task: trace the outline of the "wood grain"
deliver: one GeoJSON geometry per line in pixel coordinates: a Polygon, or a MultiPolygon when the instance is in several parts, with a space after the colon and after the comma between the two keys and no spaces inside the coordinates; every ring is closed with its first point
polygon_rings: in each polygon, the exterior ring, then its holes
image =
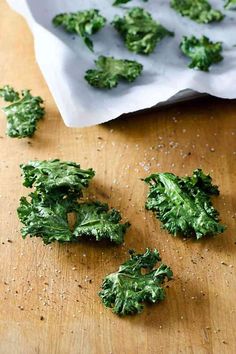
{"type": "Polygon", "coordinates": [[[236,183],[236,102],[209,98],[120,119],[107,124],[85,129],[70,129],[65,127],[50,93],[35,61],[32,37],[23,19],[9,9],[4,0],[0,0],[0,41],[1,45],[0,66],[1,73],[0,86],[7,83],[19,89],[31,88],[33,93],[45,97],[47,114],[34,139],[16,140],[5,137],[5,119],[2,113],[0,123],[0,179],[1,183],[0,200],[0,275],[0,354],[72,354],[76,353],[91,354],[144,354],[149,353],[180,354],[236,353],[235,328],[236,324],[235,305],[236,281],[235,277],[236,257],[235,213],[236,207],[235,189],[236,183]],[[20,196],[29,193],[21,184],[19,164],[32,159],[56,158],[80,162],[83,167],[93,167],[97,173],[90,189],[90,196],[102,200],[119,209],[132,224],[124,245],[120,247],[88,242],[82,242],[76,245],[58,245],[44,246],[38,238],[22,240],[16,210],[20,196]],[[215,183],[220,184],[221,196],[214,201],[229,229],[224,234],[198,242],[173,238],[160,228],[160,224],[151,213],[143,210],[147,189],[140,179],[150,172],[169,171],[182,175],[189,173],[197,166],[212,174],[215,183]],[[120,263],[126,259],[129,247],[142,252],[147,247],[158,247],[165,262],[172,266],[176,278],[169,284],[166,300],[161,304],[147,307],[141,315],[122,319],[103,307],[97,295],[102,279],[106,273],[114,271],[120,263]]]}

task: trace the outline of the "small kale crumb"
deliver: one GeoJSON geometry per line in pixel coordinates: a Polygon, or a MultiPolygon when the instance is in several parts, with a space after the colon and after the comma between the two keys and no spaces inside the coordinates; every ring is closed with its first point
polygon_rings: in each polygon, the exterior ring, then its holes
{"type": "Polygon", "coordinates": [[[42,106],[43,102],[42,98],[38,96],[32,96],[29,90],[22,90],[21,95],[12,88],[8,86],[4,86],[0,91],[0,96],[3,97],[5,101],[12,102],[9,106],[3,108],[3,112],[6,114],[7,122],[7,129],[6,133],[9,137],[16,138],[21,138],[32,137],[36,130],[37,126],[37,122],[42,119],[45,113],[44,107],[42,106]]]}
{"type": "Polygon", "coordinates": [[[84,11],[71,13],[63,13],[58,15],[53,18],[52,22],[56,27],[61,26],[65,29],[66,32],[77,34],[81,37],[88,48],[93,52],[93,43],[90,38],[90,36],[96,33],[105,26],[106,20],[100,13],[98,9],[93,9],[84,11]]]}
{"type": "MultiPolygon", "coordinates": [[[[124,4],[125,4],[131,1],[132,0],[115,0],[115,3],[114,1],[113,6],[118,6],[124,4]]],[[[149,0],[142,0],[143,2],[147,2],[149,0]]]]}
{"type": "Polygon", "coordinates": [[[130,252],[130,259],[120,266],[117,272],[107,275],[103,281],[101,290],[99,295],[104,305],[112,309],[114,313],[121,316],[134,314],[142,312],[145,302],[156,303],[165,299],[165,291],[162,285],[165,281],[165,279],[170,280],[173,275],[172,270],[164,264],[160,264],[159,268],[154,268],[155,264],[161,261],[159,253],[156,249],[153,250],[147,249],[144,254],[138,254],[132,250],[130,252]],[[144,268],[146,271],[142,272],[144,268]]]}
{"type": "Polygon", "coordinates": [[[163,228],[167,229],[169,233],[175,236],[180,235],[187,237],[194,236],[199,239],[205,236],[219,234],[225,231],[226,227],[219,223],[219,214],[212,204],[210,197],[214,195],[219,195],[218,187],[212,184],[212,179],[209,175],[205,175],[201,169],[196,169],[191,177],[179,177],[171,173],[164,173],[152,174],[144,180],[150,187],[146,204],[146,208],[156,213],[156,217],[162,222],[163,228]]]}
{"type": "Polygon", "coordinates": [[[189,17],[191,19],[199,23],[203,23],[217,22],[221,21],[224,17],[224,16],[221,11],[213,9],[207,0],[171,0],[171,7],[183,16],[189,17]]]}
{"type": "Polygon", "coordinates": [[[112,57],[99,56],[99,58],[95,62],[97,69],[93,69],[87,70],[86,75],[85,73],[85,78],[91,86],[102,89],[109,89],[113,88],[117,86],[120,80],[124,80],[129,82],[133,82],[141,73],[143,69],[143,65],[135,61],[130,60],[116,59],[112,57]]]}
{"type": "Polygon", "coordinates": [[[145,54],[147,55],[153,52],[156,46],[164,37],[169,36],[175,35],[153,19],[150,13],[139,7],[135,7],[128,11],[124,17],[115,16],[115,17],[112,23],[114,27],[120,34],[124,40],[126,46],[130,51],[141,54],[145,54]]]}
{"type": "Polygon", "coordinates": [[[183,53],[188,57],[192,59],[191,63],[189,65],[190,68],[193,68],[208,72],[209,68],[212,64],[217,63],[223,60],[223,56],[221,55],[222,49],[222,42],[214,42],[210,41],[207,37],[203,36],[199,39],[194,36],[188,37],[184,36],[182,41],[180,47],[183,53]]]}

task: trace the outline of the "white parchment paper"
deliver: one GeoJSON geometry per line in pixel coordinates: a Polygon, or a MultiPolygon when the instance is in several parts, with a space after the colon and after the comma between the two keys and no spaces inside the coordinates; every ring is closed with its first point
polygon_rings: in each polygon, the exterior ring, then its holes
{"type": "MultiPolygon", "coordinates": [[[[44,76],[67,126],[79,127],[102,123],[118,117],[122,114],[148,108],[167,101],[180,92],[184,98],[189,92],[184,90],[189,89],[199,93],[207,93],[219,97],[232,99],[236,97],[236,11],[225,11],[226,16],[222,23],[200,25],[179,15],[169,7],[169,0],[149,0],[148,4],[138,0],[134,0],[122,8],[111,7],[113,0],[7,0],[11,7],[23,15],[26,19],[34,35],[36,58],[44,76]],[[115,14],[124,14],[124,10],[134,6],[141,6],[151,12],[154,18],[169,29],[175,32],[175,38],[165,38],[157,47],[154,53],[147,57],[140,55],[133,54],[126,49],[121,38],[110,24],[115,14]],[[144,64],[143,74],[132,84],[121,83],[118,87],[110,91],[105,91],[91,88],[84,79],[84,74],[87,69],[94,67],[93,61],[101,54],[119,58],[134,59],[144,64]],[[79,37],[65,33],[62,29],[53,27],[51,20],[58,13],[83,10],[97,7],[108,20],[106,27],[92,37],[94,44],[94,53],[90,52],[79,37]],[[211,39],[223,42],[224,52],[223,51],[224,61],[219,64],[212,66],[210,73],[205,73],[187,68],[189,60],[180,53],[179,44],[183,35],[193,35],[197,36],[206,35],[211,39]]],[[[210,0],[212,5],[222,10],[224,2],[220,0],[210,0]]]]}

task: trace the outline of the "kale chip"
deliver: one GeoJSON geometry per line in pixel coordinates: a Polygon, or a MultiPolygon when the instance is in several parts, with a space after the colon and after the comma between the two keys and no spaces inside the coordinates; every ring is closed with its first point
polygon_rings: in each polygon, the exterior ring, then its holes
{"type": "Polygon", "coordinates": [[[124,40],[126,46],[130,51],[141,54],[145,54],[147,55],[153,52],[156,46],[164,37],[169,36],[175,35],[153,19],[150,13],[139,7],[135,7],[128,11],[123,18],[116,15],[112,23],[114,27],[120,34],[124,40]]]}
{"type": "Polygon", "coordinates": [[[207,0],[171,0],[171,7],[174,9],[183,16],[186,16],[195,21],[199,23],[203,23],[217,22],[221,21],[224,17],[224,16],[221,12],[221,11],[213,9],[207,0]]]}
{"type": "Polygon", "coordinates": [[[67,32],[77,34],[81,37],[88,48],[93,51],[93,43],[90,38],[90,36],[96,33],[105,26],[106,20],[99,12],[99,10],[95,9],[85,11],[72,13],[65,13],[59,14],[53,18],[53,24],[57,27],[62,26],[67,32]]]}
{"type": "Polygon", "coordinates": [[[133,82],[141,73],[143,68],[142,64],[135,61],[128,60],[116,59],[112,57],[99,56],[98,60],[94,61],[98,69],[93,69],[87,70],[86,75],[85,73],[85,78],[91,86],[102,89],[110,89],[116,87],[118,84],[119,80],[125,80],[129,82],[133,82]]]}
{"type": "Polygon", "coordinates": [[[99,202],[87,203],[78,204],[76,211],[76,220],[74,232],[75,237],[80,237],[82,236],[95,238],[98,242],[102,239],[108,239],[114,243],[119,244],[123,243],[124,239],[124,235],[127,229],[130,225],[129,223],[121,224],[121,216],[119,212],[115,209],[109,210],[108,204],[103,204],[99,202]]]}
{"type": "Polygon", "coordinates": [[[199,39],[193,36],[190,37],[183,37],[180,47],[183,53],[187,56],[192,59],[191,63],[189,65],[190,68],[195,68],[204,71],[209,71],[209,68],[212,64],[217,63],[223,60],[223,56],[221,55],[222,49],[222,42],[214,42],[210,41],[207,37],[203,36],[199,39]]]}
{"type": "Polygon", "coordinates": [[[165,298],[165,291],[162,286],[166,278],[167,280],[171,279],[173,275],[172,270],[164,264],[161,264],[159,268],[153,269],[157,262],[161,261],[158,251],[155,248],[152,252],[149,248],[144,254],[138,254],[133,251],[130,251],[130,260],[127,261],[120,266],[117,272],[107,275],[103,281],[102,285],[102,289],[99,295],[104,305],[113,309],[113,313],[120,315],[127,315],[141,313],[144,307],[144,302],[155,303],[161,301],[165,298]],[[144,268],[147,272],[142,272],[144,268]]]}
{"type": "Polygon", "coordinates": [[[10,87],[5,85],[5,89],[3,88],[0,94],[5,100],[13,103],[8,106],[3,108],[3,112],[6,114],[7,122],[7,130],[6,134],[10,137],[15,138],[21,138],[32,137],[36,131],[37,123],[44,115],[45,111],[42,105],[43,101],[41,97],[37,96],[32,96],[29,90],[22,91],[21,96],[10,87]]]}
{"type": "Polygon", "coordinates": [[[95,173],[92,169],[84,170],[80,168],[80,165],[74,162],[64,162],[57,159],[53,159],[55,160],[32,161],[27,164],[22,164],[21,166],[23,178],[24,178],[23,185],[28,188],[34,187],[38,190],[45,193],[51,193],[60,192],[67,195],[69,193],[77,193],[80,197],[82,189],[88,187],[90,180],[94,177],[95,173]]]}
{"type": "Polygon", "coordinates": [[[187,237],[194,236],[199,239],[205,236],[218,234],[224,232],[226,226],[219,224],[219,214],[213,206],[210,197],[213,195],[218,195],[219,191],[217,186],[212,185],[212,180],[210,176],[204,174],[201,169],[196,169],[191,177],[179,177],[170,173],[166,173],[152,174],[144,180],[150,187],[146,204],[146,208],[155,212],[157,218],[162,222],[163,228],[167,229],[169,233],[175,236],[180,235],[187,237]]]}

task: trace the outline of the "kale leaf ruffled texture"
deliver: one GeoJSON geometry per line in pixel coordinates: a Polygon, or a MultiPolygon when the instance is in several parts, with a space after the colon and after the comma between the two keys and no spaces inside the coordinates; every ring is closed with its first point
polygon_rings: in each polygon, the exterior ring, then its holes
{"type": "Polygon", "coordinates": [[[219,194],[218,186],[213,186],[211,176],[203,174],[202,170],[199,169],[194,171],[192,177],[179,177],[170,173],[166,173],[152,174],[144,180],[150,187],[146,204],[146,208],[155,212],[157,218],[162,222],[163,228],[167,229],[169,233],[175,236],[180,235],[188,237],[194,236],[198,239],[208,235],[213,235],[221,233],[225,230],[225,226],[219,223],[219,215],[217,211],[213,206],[210,197],[219,194]]]}
{"type": "Polygon", "coordinates": [[[223,59],[222,52],[222,42],[214,42],[210,41],[207,37],[203,36],[199,39],[193,36],[189,37],[183,37],[180,47],[183,53],[192,60],[189,65],[189,67],[201,70],[207,72],[212,64],[220,63],[223,59]]]}
{"type": "Polygon", "coordinates": [[[44,117],[45,111],[43,105],[43,101],[41,97],[37,96],[32,96],[29,90],[23,90],[20,94],[11,87],[7,85],[0,90],[0,96],[6,101],[12,103],[8,106],[3,108],[3,112],[5,113],[7,120],[7,129],[6,133],[9,137],[16,138],[21,138],[32,137],[36,130],[38,121],[44,117]]]}
{"type": "Polygon", "coordinates": [[[106,20],[100,13],[98,9],[92,9],[84,11],[71,13],[64,13],[56,15],[53,19],[53,23],[56,27],[60,26],[64,28],[66,32],[73,33],[79,35],[83,40],[87,47],[91,50],[93,50],[93,43],[90,36],[96,33],[105,26],[106,20]]]}
{"type": "Polygon", "coordinates": [[[97,241],[105,239],[120,245],[124,240],[124,234],[129,226],[129,222],[121,224],[121,215],[117,210],[113,209],[109,210],[108,205],[97,202],[86,202],[79,200],[83,195],[83,190],[89,186],[89,183],[96,173],[91,169],[84,170],[80,168],[80,165],[73,162],[64,162],[57,159],[47,161],[32,161],[27,164],[21,165],[23,180],[23,185],[29,188],[35,187],[35,191],[30,194],[28,198],[22,197],[20,201],[20,205],[17,211],[19,218],[24,225],[21,231],[24,239],[28,235],[31,237],[41,237],[45,244],[56,241],[61,242],[70,242],[77,241],[82,237],[93,238],[97,241]]]}
{"type": "Polygon", "coordinates": [[[126,13],[124,17],[115,16],[115,17],[112,23],[114,27],[120,34],[124,40],[126,47],[131,51],[140,54],[145,54],[147,55],[153,52],[157,45],[164,37],[169,36],[175,35],[153,19],[150,13],[139,7],[135,7],[130,10],[126,13]]]}
{"type": "Polygon", "coordinates": [[[155,248],[153,251],[148,248],[144,254],[138,254],[134,251],[130,251],[130,259],[120,266],[117,272],[107,275],[103,281],[101,290],[99,295],[104,305],[112,309],[114,313],[122,316],[134,314],[142,312],[145,302],[154,303],[162,301],[165,297],[165,292],[163,285],[166,279],[169,280],[173,277],[172,269],[164,264],[160,264],[159,268],[154,268],[157,262],[161,261],[159,253],[155,248]]]}
{"type": "Polygon", "coordinates": [[[99,57],[95,62],[97,69],[93,69],[87,70],[86,75],[85,73],[85,78],[90,85],[97,88],[104,89],[111,89],[117,86],[120,80],[128,81],[129,82],[133,82],[142,72],[143,68],[142,64],[135,61],[131,60],[116,59],[112,57],[99,56],[99,57]]]}
{"type": "Polygon", "coordinates": [[[18,92],[14,90],[15,89],[8,85],[4,85],[0,90],[0,97],[4,99],[7,102],[11,102],[18,101],[20,98],[20,96],[18,92]]]}
{"type": "Polygon", "coordinates": [[[207,0],[171,0],[171,7],[183,16],[189,17],[191,19],[199,23],[203,23],[217,22],[221,21],[224,17],[224,16],[221,11],[213,9],[212,7],[207,0]]]}

